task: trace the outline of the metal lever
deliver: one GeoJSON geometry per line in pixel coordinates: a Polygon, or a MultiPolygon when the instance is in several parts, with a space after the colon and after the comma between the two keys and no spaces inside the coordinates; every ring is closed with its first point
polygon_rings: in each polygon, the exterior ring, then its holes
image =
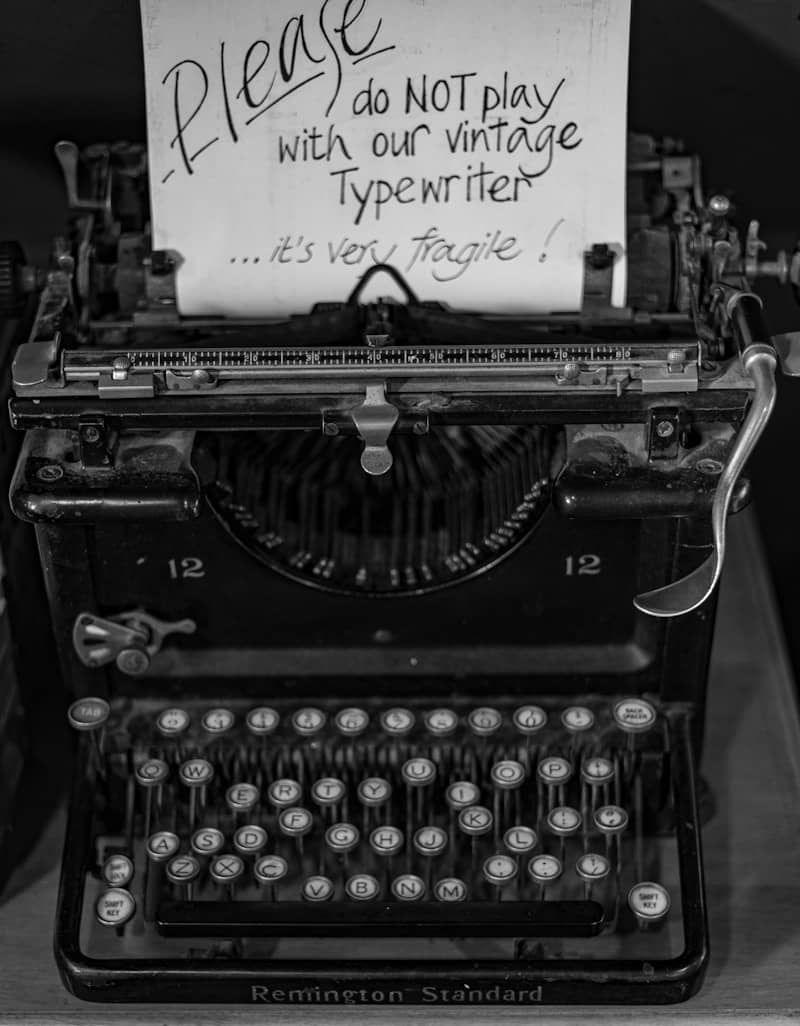
{"type": "Polygon", "coordinates": [[[110,194],[107,189],[107,195],[101,200],[93,200],[81,199],[78,194],[78,174],[79,150],[74,142],[63,140],[56,143],[54,149],[55,155],[60,165],[65,183],[68,205],[71,210],[97,211],[110,214],[110,194]]]}
{"type": "Polygon", "coordinates": [[[152,656],[159,652],[166,636],[172,633],[193,634],[196,629],[195,621],[188,619],[172,622],[162,621],[143,610],[135,610],[114,617],[104,618],[85,612],[77,616],[73,629],[73,643],[77,656],[86,667],[95,668],[114,662],[120,671],[132,676],[140,676],[148,670],[152,656]]]}
{"type": "Polygon", "coordinates": [[[364,471],[372,476],[379,476],[388,472],[393,463],[393,457],[387,443],[399,417],[399,410],[386,400],[384,383],[366,385],[366,396],[364,402],[352,410],[350,415],[360,437],[365,442],[360,462],[364,471]]]}
{"type": "Polygon", "coordinates": [[[771,414],[776,398],[775,372],[777,359],[763,324],[760,299],[752,293],[735,293],[728,302],[727,307],[740,348],[743,368],[755,385],[750,407],[719,479],[711,511],[713,550],[710,556],[690,574],[664,587],[638,595],[633,599],[636,609],[655,617],[673,617],[693,611],[709,597],[718,582],[724,562],[726,539],[726,524],[730,502],[738,477],[755,446],[771,414]]]}

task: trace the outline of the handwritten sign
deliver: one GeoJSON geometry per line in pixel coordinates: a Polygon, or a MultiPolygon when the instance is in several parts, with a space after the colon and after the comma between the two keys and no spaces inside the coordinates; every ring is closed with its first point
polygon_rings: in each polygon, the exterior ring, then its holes
{"type": "Polygon", "coordinates": [[[573,310],[580,308],[584,250],[593,243],[609,243],[620,255],[615,270],[613,301],[622,306],[625,295],[625,142],[629,0],[234,0],[141,0],[145,59],[154,247],[179,253],[178,306],[185,315],[263,316],[304,313],[318,300],[343,300],[372,263],[391,263],[422,299],[437,299],[460,309],[521,313],[573,310]]]}

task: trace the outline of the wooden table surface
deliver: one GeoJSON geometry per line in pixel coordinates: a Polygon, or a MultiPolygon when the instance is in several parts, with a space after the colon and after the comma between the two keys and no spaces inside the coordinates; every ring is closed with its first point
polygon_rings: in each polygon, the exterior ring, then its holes
{"type": "Polygon", "coordinates": [[[79,1024],[83,1023],[182,1024],[263,1023],[322,1024],[337,1023],[406,1023],[418,1026],[457,1020],[460,1026],[490,1022],[633,1023],[781,1023],[800,1019],[800,734],[793,685],[755,531],[746,514],[732,522],[729,557],[723,584],[712,667],[704,773],[716,796],[717,812],[704,832],[706,876],[711,925],[712,960],[702,992],[687,1004],[657,1007],[443,1007],[287,1007],[102,1005],[80,1003],[62,988],[50,949],[63,821],[53,820],[34,855],[12,880],[0,910],[0,1019],[4,1023],[79,1024]]]}

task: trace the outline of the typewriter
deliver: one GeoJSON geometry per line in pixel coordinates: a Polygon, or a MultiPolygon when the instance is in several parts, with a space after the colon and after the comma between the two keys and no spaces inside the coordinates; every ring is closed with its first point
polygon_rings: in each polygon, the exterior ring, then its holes
{"type": "Polygon", "coordinates": [[[628,150],[628,306],[609,305],[615,253],[601,239],[585,253],[583,304],[574,314],[522,317],[466,315],[417,296],[394,267],[374,265],[347,297],[325,297],[307,314],[264,322],[185,318],[176,311],[173,255],[150,248],[146,151],[137,145],[57,146],[72,213],[43,281],[16,265],[9,278],[35,309],[29,335],[14,357],[11,420],[26,435],[10,493],[14,511],[35,524],[77,748],[55,931],[55,953],[66,987],[86,1000],[301,1004],[673,1003],[697,992],[709,955],[701,851],[701,810],[710,805],[699,782],[706,678],[727,517],[749,499],[744,466],[773,407],[776,367],[797,371],[796,338],[771,339],[752,283],[764,276],[799,286],[799,254],[766,259],[755,222],[740,235],[727,197],[702,195],[699,161],[675,144],[633,135],[628,150]],[[405,299],[363,301],[381,277],[405,299]]]}

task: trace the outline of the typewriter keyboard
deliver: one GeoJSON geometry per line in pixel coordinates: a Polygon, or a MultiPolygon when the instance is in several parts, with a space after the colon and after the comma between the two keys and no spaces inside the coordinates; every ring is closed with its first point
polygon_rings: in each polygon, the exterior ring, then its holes
{"type": "Polygon", "coordinates": [[[88,835],[80,928],[83,948],[98,957],[190,956],[328,957],[345,945],[350,958],[468,957],[476,950],[514,958],[612,957],[635,943],[639,952],[672,955],[682,951],[680,883],[675,849],[670,718],[656,704],[638,697],[560,702],[388,706],[384,703],[266,705],[187,702],[170,706],[141,701],[78,700],[69,709],[70,724],[83,733],[83,788],[88,835]]]}

